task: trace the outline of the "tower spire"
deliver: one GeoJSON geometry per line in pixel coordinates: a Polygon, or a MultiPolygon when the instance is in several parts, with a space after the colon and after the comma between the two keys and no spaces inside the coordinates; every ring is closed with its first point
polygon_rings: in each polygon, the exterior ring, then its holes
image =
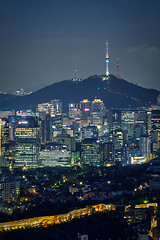
{"type": "Polygon", "coordinates": [[[75,76],[75,82],[77,79],[77,69],[74,70],[75,76]]]}
{"type": "Polygon", "coordinates": [[[106,64],[106,78],[108,78],[109,74],[109,66],[108,68],[109,60],[108,47],[108,43],[106,43],[106,62],[105,60],[106,64]]]}
{"type": "Polygon", "coordinates": [[[119,78],[119,59],[117,57],[117,78],[119,78]]]}

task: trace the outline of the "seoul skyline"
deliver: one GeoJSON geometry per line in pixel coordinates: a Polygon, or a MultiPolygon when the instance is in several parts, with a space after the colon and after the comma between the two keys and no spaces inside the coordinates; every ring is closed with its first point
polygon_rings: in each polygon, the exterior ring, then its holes
{"type": "Polygon", "coordinates": [[[131,2],[124,0],[116,0],[111,2],[105,1],[63,1],[56,2],[48,0],[46,1],[26,1],[22,2],[17,0],[13,2],[9,0],[0,3],[0,27],[1,31],[0,44],[0,67],[1,91],[13,92],[17,89],[23,88],[28,91],[34,91],[51,84],[74,77],[74,70],[77,69],[77,77],[83,79],[96,74],[101,75],[105,75],[105,45],[108,41],[109,55],[109,73],[116,75],[116,59],[119,58],[119,73],[120,77],[130,82],[138,84],[140,86],[160,90],[159,77],[160,45],[160,35],[159,31],[160,19],[159,12],[160,2],[156,0],[152,2],[148,1],[137,1],[131,2]]]}

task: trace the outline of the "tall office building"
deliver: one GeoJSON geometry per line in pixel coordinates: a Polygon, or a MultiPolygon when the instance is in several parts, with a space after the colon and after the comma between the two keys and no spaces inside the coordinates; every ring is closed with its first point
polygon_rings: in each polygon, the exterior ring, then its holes
{"type": "Polygon", "coordinates": [[[43,146],[43,148],[40,152],[40,162],[41,166],[55,167],[56,166],[70,166],[71,164],[71,151],[67,149],[67,147],[65,145],[55,144],[52,143],[48,145],[47,144],[43,146]]]}
{"type": "Polygon", "coordinates": [[[81,142],[82,138],[82,133],[81,129],[82,131],[82,126],[83,124],[81,120],[82,119],[75,119],[73,122],[71,127],[72,127],[74,134],[75,137],[77,142],[81,142]]]}
{"type": "Polygon", "coordinates": [[[51,112],[54,113],[53,106],[51,103],[40,103],[42,104],[38,104],[38,111],[39,113],[44,112],[47,114],[50,114],[51,112]]]}
{"type": "Polygon", "coordinates": [[[109,132],[115,131],[113,130],[117,129],[121,128],[121,111],[119,110],[111,110],[109,111],[108,112],[108,116],[109,132]]]}
{"type": "Polygon", "coordinates": [[[145,157],[147,161],[149,161],[151,156],[151,141],[149,136],[147,135],[142,135],[144,136],[140,136],[139,145],[139,149],[140,155],[145,157]]]}
{"type": "Polygon", "coordinates": [[[41,112],[45,112],[46,114],[50,114],[52,118],[53,117],[56,115],[61,114],[62,114],[62,102],[58,99],[54,100],[51,100],[50,102],[38,104],[38,111],[41,115],[41,112]]]}
{"type": "Polygon", "coordinates": [[[71,103],[70,105],[69,103],[69,117],[75,119],[80,119],[81,117],[81,104],[80,103],[76,103],[75,105],[75,103],[71,103]]]}
{"type": "Polygon", "coordinates": [[[0,157],[5,159],[6,163],[6,165],[9,164],[9,120],[6,118],[0,118],[0,157]]]}
{"type": "Polygon", "coordinates": [[[157,105],[160,106],[160,93],[157,98],[157,105]]]}
{"type": "Polygon", "coordinates": [[[63,145],[67,146],[68,150],[75,152],[76,150],[76,148],[75,137],[70,137],[70,135],[68,134],[58,134],[56,137],[52,138],[52,142],[55,142],[60,144],[63,145]]]}
{"type": "Polygon", "coordinates": [[[62,134],[63,126],[63,119],[62,115],[58,114],[59,115],[55,115],[51,120],[52,121],[51,126],[51,136],[52,138],[57,136],[58,134],[62,134]]]}
{"type": "Polygon", "coordinates": [[[152,130],[155,131],[160,131],[160,110],[152,110],[151,125],[152,130]]]}
{"type": "Polygon", "coordinates": [[[15,140],[16,144],[15,145],[15,166],[18,167],[38,167],[39,165],[39,161],[40,141],[40,128],[39,128],[37,120],[33,117],[26,117],[28,118],[23,118],[20,120],[19,120],[15,129],[15,140]]]}
{"type": "Polygon", "coordinates": [[[83,122],[83,126],[85,127],[89,125],[89,120],[91,108],[91,104],[89,100],[87,99],[82,100],[84,101],[80,101],[81,107],[82,118],[83,122]]]}
{"type": "Polygon", "coordinates": [[[98,143],[96,139],[84,139],[82,142],[82,148],[81,152],[82,164],[94,165],[99,166],[97,165],[101,165],[101,161],[100,148],[99,141],[98,143]]]}
{"type": "Polygon", "coordinates": [[[133,138],[134,134],[134,127],[135,117],[135,113],[134,111],[130,111],[126,110],[128,111],[122,111],[121,114],[121,125],[123,130],[127,130],[128,132],[128,137],[129,137],[133,138]]]}
{"type": "Polygon", "coordinates": [[[54,115],[57,115],[62,114],[62,102],[58,99],[54,100],[51,100],[51,104],[53,105],[54,113],[54,115]]]}
{"type": "Polygon", "coordinates": [[[98,130],[96,126],[86,126],[88,127],[83,127],[82,130],[82,140],[89,138],[88,139],[90,138],[93,139],[97,139],[98,137],[98,130]]]}
{"type": "Polygon", "coordinates": [[[104,132],[103,129],[104,125],[103,124],[103,118],[105,114],[105,109],[106,111],[103,101],[100,99],[94,99],[96,100],[92,101],[91,106],[91,114],[90,119],[91,123],[89,123],[93,126],[96,126],[98,130],[99,136],[102,136],[104,132]]]}
{"type": "Polygon", "coordinates": [[[126,165],[128,160],[127,152],[127,148],[128,132],[125,130],[119,129],[115,129],[117,130],[113,131],[112,136],[114,147],[115,160],[114,158],[115,163],[121,163],[122,165],[126,165]]]}
{"type": "Polygon", "coordinates": [[[151,148],[152,154],[157,154],[160,149],[160,110],[152,110],[151,123],[151,133],[150,131],[151,137],[151,148]]]}
{"type": "Polygon", "coordinates": [[[105,106],[102,100],[100,99],[94,99],[91,104],[91,113],[94,114],[94,113],[99,114],[103,116],[105,115],[105,109],[106,111],[105,106]]]}
{"type": "Polygon", "coordinates": [[[141,135],[144,135],[144,126],[141,124],[135,124],[134,129],[134,139],[139,140],[141,135]]]}
{"type": "Polygon", "coordinates": [[[49,143],[51,139],[51,118],[50,114],[45,114],[43,118],[41,118],[41,135],[40,133],[41,137],[41,142],[44,143],[49,143]]]}
{"type": "Polygon", "coordinates": [[[114,165],[115,164],[114,159],[114,146],[113,142],[105,142],[107,143],[103,143],[102,146],[102,153],[103,161],[106,166],[114,165]]]}
{"type": "Polygon", "coordinates": [[[147,111],[136,111],[135,114],[135,125],[137,124],[142,126],[142,134],[145,135],[148,133],[148,119],[149,115],[148,115],[147,111]]]}

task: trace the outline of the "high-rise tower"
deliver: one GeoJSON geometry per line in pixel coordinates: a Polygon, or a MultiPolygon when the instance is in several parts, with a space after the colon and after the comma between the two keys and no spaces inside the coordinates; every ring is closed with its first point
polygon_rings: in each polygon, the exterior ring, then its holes
{"type": "Polygon", "coordinates": [[[0,158],[3,158],[5,163],[8,165],[9,163],[10,165],[9,158],[9,120],[6,118],[0,118],[0,158]]]}
{"type": "Polygon", "coordinates": [[[117,78],[119,78],[119,59],[117,57],[117,78]]]}
{"type": "Polygon", "coordinates": [[[108,64],[109,66],[109,60],[108,47],[108,43],[106,43],[106,61],[105,59],[106,65],[106,78],[108,78],[109,74],[109,69],[108,64]]]}
{"type": "Polygon", "coordinates": [[[38,167],[39,163],[40,140],[40,130],[37,119],[33,117],[25,117],[18,121],[15,130],[15,166],[18,167],[28,167],[26,168],[38,167]]]}

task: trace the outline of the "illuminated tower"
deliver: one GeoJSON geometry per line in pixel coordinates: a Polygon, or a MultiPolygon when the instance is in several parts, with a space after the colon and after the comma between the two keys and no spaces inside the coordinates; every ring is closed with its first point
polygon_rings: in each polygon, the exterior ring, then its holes
{"type": "Polygon", "coordinates": [[[106,63],[106,78],[108,78],[109,74],[109,66],[108,68],[109,60],[108,47],[108,43],[106,43],[106,61],[105,59],[106,63]]]}

